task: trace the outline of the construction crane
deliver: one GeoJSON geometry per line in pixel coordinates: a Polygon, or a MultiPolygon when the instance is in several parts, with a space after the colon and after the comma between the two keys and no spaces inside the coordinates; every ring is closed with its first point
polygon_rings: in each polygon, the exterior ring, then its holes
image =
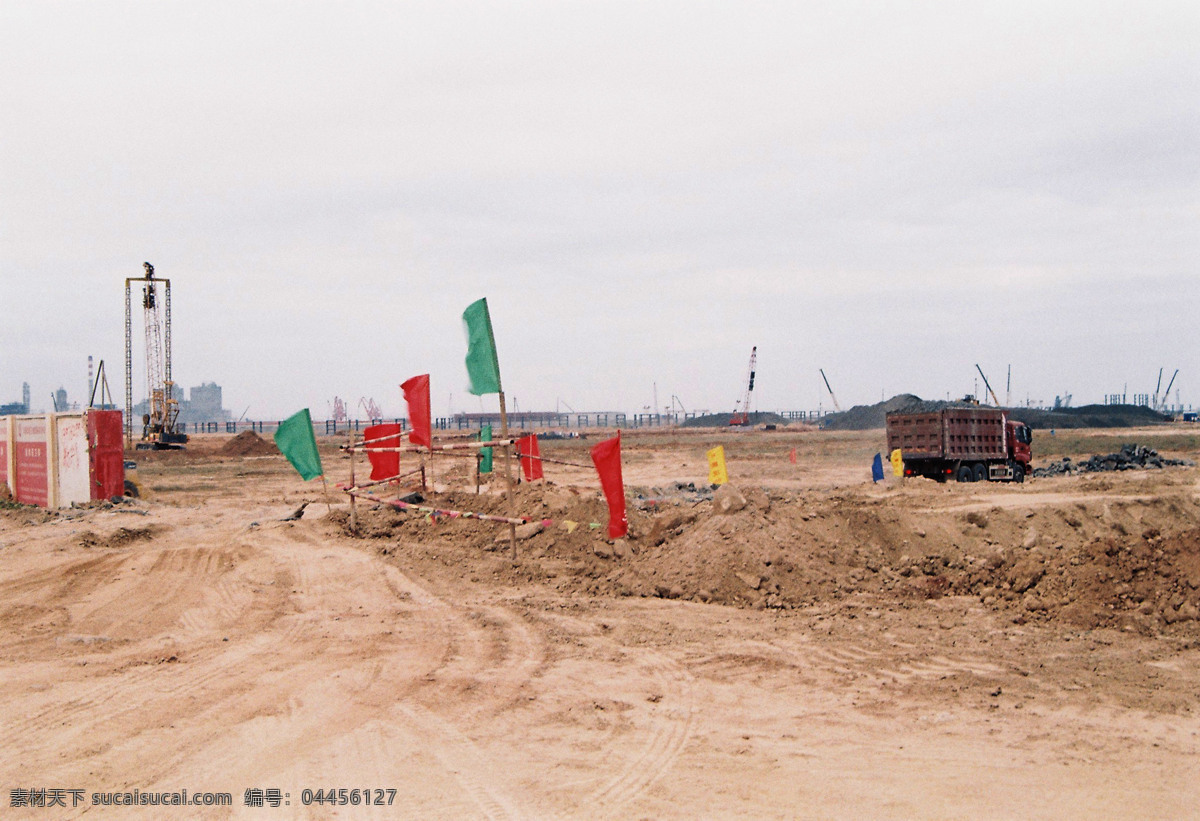
{"type": "Polygon", "coordinates": [[[179,409],[178,401],[174,396],[174,383],[172,379],[171,334],[171,285],[169,279],[155,278],[154,265],[144,261],[145,276],[125,279],[125,376],[126,398],[125,421],[126,445],[131,447],[133,426],[132,371],[132,333],[131,282],[141,282],[145,343],[148,413],[143,414],[143,433],[136,449],[180,449],[187,441],[188,436],[177,428],[179,409]],[[158,292],[158,283],[163,285],[162,314],[158,292]]]}
{"type": "Polygon", "coordinates": [[[841,412],[840,406],[825,374],[824,373],[823,369],[819,369],[825,385],[833,403],[836,411],[841,412]]]}
{"type": "Polygon", "coordinates": [[[1157,409],[1161,411],[1165,407],[1169,406],[1169,393],[1179,372],[1179,369],[1175,369],[1174,373],[1171,378],[1165,391],[1162,396],[1162,400],[1157,409]]]}
{"type": "Polygon", "coordinates": [[[986,377],[977,363],[976,366],[977,370],[983,379],[985,386],[993,401],[993,403],[996,407],[1000,407],[1000,404],[996,395],[986,377]]]}
{"type": "Polygon", "coordinates": [[[366,414],[368,419],[373,421],[382,418],[382,413],[380,407],[373,398],[360,397],[359,404],[366,414]]]}
{"type": "Polygon", "coordinates": [[[756,360],[756,346],[754,346],[749,359],[747,385],[746,392],[739,412],[736,408],[729,421],[730,426],[746,426],[750,425],[749,412],[752,392],[754,388],[756,360]]]}

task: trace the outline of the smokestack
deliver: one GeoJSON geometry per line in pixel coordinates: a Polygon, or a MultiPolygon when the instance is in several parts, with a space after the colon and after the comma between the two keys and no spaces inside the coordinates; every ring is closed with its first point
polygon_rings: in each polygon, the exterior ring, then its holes
{"type": "Polygon", "coordinates": [[[87,359],[88,367],[88,387],[87,394],[89,398],[89,406],[90,404],[94,389],[94,379],[93,356],[89,354],[87,359]]]}

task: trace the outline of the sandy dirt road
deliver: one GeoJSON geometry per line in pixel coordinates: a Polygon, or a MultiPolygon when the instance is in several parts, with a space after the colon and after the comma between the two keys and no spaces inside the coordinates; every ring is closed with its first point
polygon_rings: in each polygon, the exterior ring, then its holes
{"type": "MultiPolygon", "coordinates": [[[[280,521],[302,500],[316,499],[278,457],[234,458],[201,454],[146,462],[139,471],[148,492],[139,504],[44,514],[9,510],[0,520],[0,767],[4,817],[671,818],[1180,818],[1200,815],[1200,633],[1192,620],[1139,631],[1136,622],[1087,628],[973,594],[913,597],[897,571],[896,590],[833,579],[829,600],[737,607],[675,597],[587,592],[623,560],[566,555],[579,545],[542,535],[525,543],[516,568],[503,550],[477,548],[491,537],[409,518],[388,538],[350,538],[344,523],[345,505],[311,504],[298,521],[280,521]],[[91,795],[136,790],[230,793],[230,807],[92,807],[91,795]],[[83,789],[80,806],[52,809],[11,807],[14,789],[83,789]],[[304,804],[304,791],[365,790],[384,804],[304,804]],[[246,807],[247,789],[280,790],[281,807],[246,807]]],[[[1168,498],[1183,530],[1196,525],[1198,473],[1186,468],[1167,481],[1121,476],[1098,488],[1083,480],[1030,482],[1025,488],[861,488],[862,501],[933,523],[985,508],[1000,523],[1008,506],[1040,511],[1168,498]]],[[[863,440],[852,435],[819,474],[834,479],[814,489],[811,476],[771,507],[770,526],[851,486],[863,440]]],[[[700,444],[630,446],[632,480],[648,485],[694,460],[700,444]]],[[[703,562],[720,560],[702,518],[687,532],[703,562]]],[[[797,554],[820,552],[802,539],[779,548],[811,576],[797,554]]],[[[779,485],[776,461],[756,467],[747,451],[745,469],[779,485]]],[[[652,563],[646,514],[637,562],[652,563]]],[[[1008,539],[994,522],[988,542],[1008,539]]]]}

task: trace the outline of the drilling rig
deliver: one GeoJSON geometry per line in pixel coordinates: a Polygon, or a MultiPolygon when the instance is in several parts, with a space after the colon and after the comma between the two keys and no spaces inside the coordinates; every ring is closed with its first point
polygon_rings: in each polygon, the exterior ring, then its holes
{"type": "Polygon", "coordinates": [[[141,439],[135,447],[140,450],[180,449],[187,441],[188,436],[177,428],[179,409],[178,401],[174,396],[174,383],[172,379],[171,342],[171,285],[169,279],[155,278],[154,265],[144,262],[144,277],[125,279],[125,390],[126,394],[125,423],[126,448],[133,446],[132,347],[132,320],[131,283],[141,283],[145,341],[147,396],[149,412],[143,415],[143,429],[141,439]],[[159,283],[163,284],[162,301],[163,312],[160,313],[159,283]]]}
{"type": "Polygon", "coordinates": [[[754,388],[757,346],[753,346],[750,357],[748,371],[747,386],[744,399],[741,404],[741,411],[736,410],[731,416],[729,422],[729,426],[748,426],[750,422],[750,405],[752,392],[754,388]]]}

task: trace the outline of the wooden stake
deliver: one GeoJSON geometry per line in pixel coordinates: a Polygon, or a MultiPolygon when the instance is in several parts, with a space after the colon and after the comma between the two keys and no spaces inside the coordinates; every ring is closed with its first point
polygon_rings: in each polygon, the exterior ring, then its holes
{"type": "Polygon", "coordinates": [[[332,514],[331,505],[329,499],[326,478],[324,475],[321,475],[322,480],[324,495],[327,506],[327,513],[332,514]]]}
{"type": "MultiPolygon", "coordinates": [[[[350,526],[352,535],[358,535],[358,528],[356,502],[356,498],[351,494],[351,503],[350,526]]],[[[355,455],[352,451],[350,455],[350,483],[352,487],[356,486],[355,467],[355,455]]],[[[353,433],[348,431],[351,443],[353,443],[353,433]]]]}
{"type": "MultiPolygon", "coordinates": [[[[504,445],[503,450],[504,471],[507,484],[507,494],[509,502],[510,512],[515,516],[516,506],[511,466],[511,445],[504,445]]],[[[501,422],[501,439],[508,439],[508,423],[504,392],[502,390],[498,392],[499,399],[501,422]]],[[[509,523],[509,530],[512,558],[515,563],[518,558],[515,529],[515,524],[509,523]]]]}

